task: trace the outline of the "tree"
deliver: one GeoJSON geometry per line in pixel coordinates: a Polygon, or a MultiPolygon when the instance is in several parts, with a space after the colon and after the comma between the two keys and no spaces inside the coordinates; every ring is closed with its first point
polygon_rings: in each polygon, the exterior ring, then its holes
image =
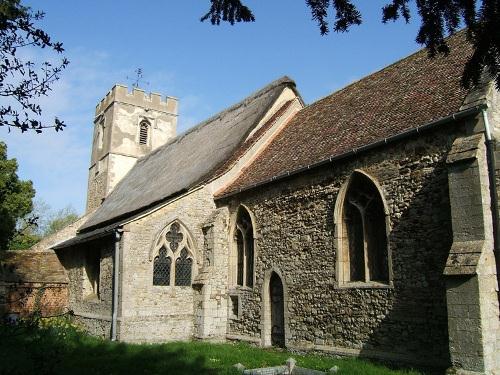
{"type": "Polygon", "coordinates": [[[22,6],[19,0],[0,0],[0,95],[3,99],[0,108],[0,126],[6,126],[10,129],[17,128],[24,132],[30,130],[40,133],[45,128],[53,128],[57,131],[63,130],[65,123],[56,117],[53,123],[48,124],[41,121],[42,107],[37,103],[37,99],[48,94],[54,82],[58,80],[60,73],[68,66],[69,62],[64,56],[59,63],[55,64],[48,61],[38,64],[32,61],[20,57],[18,53],[20,49],[32,47],[51,50],[60,55],[64,50],[61,43],[52,41],[49,35],[41,29],[36,27],[35,23],[43,19],[44,12],[33,12],[30,8],[22,6]]]}
{"type": "Polygon", "coordinates": [[[31,181],[23,181],[18,179],[17,172],[18,165],[16,159],[7,159],[7,147],[4,142],[0,142],[0,238],[0,250],[6,250],[11,239],[16,235],[31,226],[36,225],[36,217],[31,217],[28,215],[32,212],[33,206],[32,200],[35,194],[31,181]],[[23,227],[18,227],[19,220],[25,219],[23,227]]]}
{"type": "MultiPolygon", "coordinates": [[[[417,9],[421,19],[421,26],[416,38],[417,42],[426,46],[431,57],[449,52],[449,48],[446,42],[446,35],[453,33],[464,25],[467,27],[467,37],[473,46],[473,53],[465,66],[462,78],[462,83],[465,88],[478,83],[485,68],[496,82],[496,86],[500,91],[500,0],[415,0],[417,9]]],[[[352,25],[360,25],[363,17],[352,0],[305,0],[311,11],[312,18],[317,22],[321,35],[329,34],[329,23],[328,18],[331,10],[335,11],[333,28],[335,32],[347,32],[352,25]]],[[[239,0],[210,0],[211,6],[208,12],[202,17],[201,21],[209,20],[213,25],[219,25],[221,21],[228,22],[232,25],[236,22],[255,22],[255,17],[250,9],[239,0]]],[[[409,22],[411,15],[409,4],[412,0],[385,0],[385,4],[382,9],[382,22],[397,21],[400,17],[409,22]]]]}
{"type": "Polygon", "coordinates": [[[50,207],[47,203],[40,199],[35,199],[32,211],[25,216],[17,220],[16,229],[14,234],[6,247],[10,250],[25,250],[30,248],[44,238],[49,236],[55,233],[78,220],[79,217],[75,209],[71,206],[67,206],[55,212],[50,207]]]}
{"type": "Polygon", "coordinates": [[[74,208],[70,206],[68,206],[56,212],[48,222],[43,232],[43,236],[45,237],[55,233],[58,231],[75,222],[79,219],[79,217],[74,208]]]}

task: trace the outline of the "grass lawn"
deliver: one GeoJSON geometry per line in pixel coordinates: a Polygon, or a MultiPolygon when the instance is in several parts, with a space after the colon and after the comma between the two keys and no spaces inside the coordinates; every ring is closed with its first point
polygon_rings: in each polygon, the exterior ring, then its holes
{"type": "Polygon", "coordinates": [[[338,374],[420,374],[415,371],[395,371],[379,365],[356,359],[337,359],[313,355],[298,355],[272,349],[260,349],[243,343],[231,344],[212,344],[204,342],[183,342],[149,345],[114,343],[85,335],[67,323],[58,323],[56,327],[20,329],[0,328],[0,374],[35,374],[40,375],[65,374],[87,374],[91,375],[106,374],[195,374],[199,375],[212,374],[239,374],[232,366],[238,362],[249,368],[283,365],[290,356],[296,359],[298,366],[321,370],[327,370],[335,365],[339,367],[338,374]]]}

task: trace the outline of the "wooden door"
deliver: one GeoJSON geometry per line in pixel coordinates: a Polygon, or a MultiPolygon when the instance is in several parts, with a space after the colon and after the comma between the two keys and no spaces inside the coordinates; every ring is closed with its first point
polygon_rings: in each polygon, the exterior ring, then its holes
{"type": "Polygon", "coordinates": [[[284,305],[283,286],[282,282],[280,278],[277,274],[273,272],[270,281],[270,289],[271,311],[271,322],[272,326],[271,331],[271,344],[274,346],[285,347],[284,317],[284,305]]]}

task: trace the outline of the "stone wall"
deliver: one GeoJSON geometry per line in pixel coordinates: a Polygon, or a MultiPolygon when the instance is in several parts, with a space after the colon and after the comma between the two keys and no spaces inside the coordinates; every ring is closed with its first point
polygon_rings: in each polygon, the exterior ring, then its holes
{"type": "Polygon", "coordinates": [[[171,202],[155,211],[124,226],[121,250],[121,270],[119,320],[119,340],[133,342],[157,342],[190,339],[195,336],[224,337],[227,312],[226,290],[227,268],[225,252],[225,239],[224,218],[220,219],[214,212],[216,208],[208,188],[201,188],[171,202]],[[178,221],[188,231],[192,241],[192,249],[195,259],[192,286],[153,286],[153,261],[156,254],[153,247],[162,231],[173,221],[178,221]],[[211,237],[205,227],[216,226],[223,238],[211,237]],[[205,259],[215,257],[214,264],[210,265],[205,259]],[[212,313],[213,318],[204,316],[212,313]],[[212,254],[208,254],[209,247],[212,254]]]}
{"type": "Polygon", "coordinates": [[[253,288],[240,290],[242,309],[241,317],[230,321],[228,333],[255,339],[261,337],[263,325],[262,302],[265,298],[264,275],[273,268],[281,273],[285,290],[286,343],[288,347],[302,349],[317,349],[346,354],[357,354],[445,367],[449,365],[446,293],[443,271],[452,241],[452,235],[446,164],[446,157],[454,138],[447,134],[449,127],[359,155],[354,159],[344,160],[286,180],[249,191],[227,202],[234,213],[240,203],[246,204],[255,217],[256,236],[255,261],[256,282],[253,288]],[[390,223],[389,240],[392,273],[389,285],[359,285],[355,287],[344,287],[339,285],[336,275],[337,244],[334,225],[334,208],[340,190],[353,171],[362,170],[379,183],[388,207],[390,223]]]}
{"type": "Polygon", "coordinates": [[[110,337],[111,320],[112,300],[113,260],[113,252],[114,242],[112,238],[105,238],[97,240],[69,249],[58,250],[57,254],[67,272],[69,280],[69,309],[74,312],[76,322],[81,324],[90,334],[106,338],[110,337]],[[96,251],[100,254],[99,271],[99,287],[98,294],[91,290],[86,269],[86,254],[92,251],[96,251]]]}
{"type": "Polygon", "coordinates": [[[448,156],[449,181],[451,212],[453,228],[453,242],[444,272],[447,280],[447,289],[449,344],[452,364],[455,368],[480,373],[494,373],[498,368],[499,349],[497,345],[500,327],[498,316],[497,279],[494,252],[490,190],[484,137],[482,133],[471,136],[457,138],[448,156]]]}
{"type": "Polygon", "coordinates": [[[102,204],[102,200],[106,197],[107,183],[108,178],[107,161],[108,157],[105,157],[102,162],[100,170],[97,163],[91,166],[89,170],[87,197],[86,212],[87,214],[93,211],[102,204]]]}
{"type": "Polygon", "coordinates": [[[171,97],[162,98],[160,94],[153,93],[147,94],[142,90],[134,88],[130,94],[127,87],[122,85],[115,85],[96,107],[94,123],[94,130],[88,182],[87,203],[87,213],[98,207],[116,185],[134,165],[137,159],[145,155],[164,144],[176,135],[178,99],[171,97]],[[141,121],[145,121],[149,124],[147,141],[144,145],[139,142],[139,130],[141,121]]]}

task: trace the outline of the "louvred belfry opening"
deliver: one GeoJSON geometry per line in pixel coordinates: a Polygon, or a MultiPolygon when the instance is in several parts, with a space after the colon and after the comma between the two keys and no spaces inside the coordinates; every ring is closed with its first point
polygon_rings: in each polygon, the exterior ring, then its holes
{"type": "Polygon", "coordinates": [[[149,127],[149,123],[146,121],[142,121],[140,125],[139,142],[142,145],[147,145],[148,143],[149,127]]]}

